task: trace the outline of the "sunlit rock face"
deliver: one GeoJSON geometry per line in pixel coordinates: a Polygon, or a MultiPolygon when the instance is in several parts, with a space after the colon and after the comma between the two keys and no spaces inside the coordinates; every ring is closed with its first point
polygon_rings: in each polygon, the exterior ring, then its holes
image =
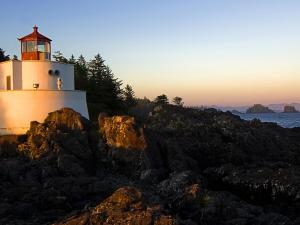
{"type": "Polygon", "coordinates": [[[237,116],[211,109],[197,110],[167,105],[153,111],[144,122],[142,133],[132,117],[109,117],[101,115],[99,119],[100,129],[71,109],[64,109],[51,113],[44,123],[32,122],[30,131],[21,140],[15,137],[0,139],[0,224],[40,225],[45,224],[65,225],[118,224],[181,224],[188,225],[203,224],[226,225],[240,225],[251,224],[266,225],[299,224],[300,162],[299,148],[300,144],[300,128],[286,129],[271,123],[263,123],[259,121],[243,121],[237,116]]]}
{"type": "Polygon", "coordinates": [[[175,219],[168,215],[163,214],[161,209],[159,205],[152,205],[151,207],[143,195],[138,189],[131,187],[124,187],[117,190],[109,197],[101,203],[95,207],[88,211],[55,224],[53,225],[64,225],[87,224],[93,225],[100,224],[126,224],[131,225],[135,224],[144,225],[175,225],[177,224],[175,219]]]}
{"type": "Polygon", "coordinates": [[[118,116],[108,117],[103,114],[100,114],[98,119],[100,131],[109,146],[114,147],[128,149],[140,150],[144,150],[147,146],[142,128],[137,128],[134,117],[124,116],[118,116]]]}
{"type": "Polygon", "coordinates": [[[56,161],[56,167],[64,173],[78,175],[83,174],[85,168],[89,167],[88,162],[92,160],[93,156],[92,147],[89,138],[89,121],[73,110],[68,108],[64,108],[50,113],[43,123],[31,122],[30,128],[27,134],[27,141],[18,146],[18,151],[30,159],[37,160],[56,161]]]}

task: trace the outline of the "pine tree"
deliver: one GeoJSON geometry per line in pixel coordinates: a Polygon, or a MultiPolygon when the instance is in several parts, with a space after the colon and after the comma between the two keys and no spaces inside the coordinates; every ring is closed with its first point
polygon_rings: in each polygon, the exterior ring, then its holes
{"type": "Polygon", "coordinates": [[[122,90],[121,88],[122,82],[115,78],[110,68],[103,63],[105,62],[98,53],[88,64],[89,72],[89,83],[87,91],[88,93],[88,100],[91,102],[97,102],[103,104],[108,108],[112,110],[117,110],[122,108],[122,90]]]}
{"type": "Polygon", "coordinates": [[[5,51],[4,50],[0,48],[0,62],[2,62],[10,60],[10,59],[9,55],[5,55],[5,51]]]}
{"type": "Polygon", "coordinates": [[[69,60],[68,61],[69,63],[74,64],[76,63],[76,60],[73,54],[72,54],[69,60]]]}
{"type": "Polygon", "coordinates": [[[173,103],[177,106],[178,106],[182,107],[184,104],[185,103],[181,100],[184,100],[180,97],[177,96],[173,98],[173,103]]]}
{"type": "Polygon", "coordinates": [[[169,102],[168,97],[164,94],[157,96],[154,101],[155,104],[158,105],[164,105],[169,104],[169,102]]]}
{"type": "Polygon", "coordinates": [[[127,109],[128,107],[128,109],[136,105],[137,101],[136,102],[135,94],[131,86],[127,84],[125,87],[123,94],[124,96],[124,102],[127,109]]]}
{"type": "Polygon", "coordinates": [[[72,57],[73,56],[72,54],[71,59],[68,61],[71,62],[71,63],[75,61],[74,67],[75,85],[75,89],[80,90],[87,90],[88,88],[88,67],[85,59],[81,54],[77,60],[74,60],[72,57]]]}
{"type": "Polygon", "coordinates": [[[55,53],[54,51],[53,57],[56,62],[59,62],[68,63],[68,59],[64,57],[62,53],[60,51],[56,51],[55,53]]]}

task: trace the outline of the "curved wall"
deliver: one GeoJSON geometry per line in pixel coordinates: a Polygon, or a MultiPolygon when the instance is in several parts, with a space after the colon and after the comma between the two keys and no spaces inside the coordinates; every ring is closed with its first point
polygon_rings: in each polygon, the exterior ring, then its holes
{"type": "Polygon", "coordinates": [[[62,90],[74,90],[74,66],[71,64],[60,63],[56,62],[44,61],[21,61],[19,63],[22,68],[22,88],[20,89],[27,90],[33,90],[33,83],[39,83],[39,90],[57,90],[57,78],[60,77],[62,78],[63,82],[62,90]],[[55,75],[49,75],[48,70],[54,71],[58,70],[60,74],[59,76],[55,75]]]}
{"type": "Polygon", "coordinates": [[[89,118],[87,106],[86,101],[86,93],[82,91],[70,91],[32,90],[19,90],[15,91],[0,91],[0,106],[1,110],[0,123],[0,135],[13,134],[24,134],[29,128],[31,121],[43,122],[46,117],[47,117],[48,113],[62,108],[67,107],[71,108],[80,113],[83,117],[89,118]]]}

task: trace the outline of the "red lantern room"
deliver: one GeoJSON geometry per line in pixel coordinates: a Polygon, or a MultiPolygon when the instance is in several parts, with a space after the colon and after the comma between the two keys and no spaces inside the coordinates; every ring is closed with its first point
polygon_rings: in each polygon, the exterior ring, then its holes
{"type": "Polygon", "coordinates": [[[51,39],[48,38],[44,36],[38,32],[38,28],[39,27],[35,26],[33,27],[34,31],[32,33],[28,35],[18,39],[19,40],[21,41],[21,52],[22,60],[46,60],[50,61],[51,59],[51,39]]]}

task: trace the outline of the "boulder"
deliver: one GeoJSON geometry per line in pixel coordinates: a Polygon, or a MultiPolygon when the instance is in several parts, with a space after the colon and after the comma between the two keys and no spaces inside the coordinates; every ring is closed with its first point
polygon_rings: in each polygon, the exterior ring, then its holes
{"type": "Polygon", "coordinates": [[[111,196],[95,207],[87,211],[71,217],[60,222],[55,223],[52,225],[70,225],[81,224],[85,225],[87,224],[91,225],[102,224],[111,224],[146,225],[173,225],[178,224],[172,216],[164,214],[159,205],[155,205],[151,207],[141,192],[137,189],[133,187],[122,187],[114,192],[111,196]]]}
{"type": "Polygon", "coordinates": [[[137,128],[134,117],[124,116],[118,116],[108,117],[101,113],[98,118],[99,125],[100,131],[109,146],[119,148],[138,150],[144,150],[147,146],[142,128],[137,128]]]}
{"type": "Polygon", "coordinates": [[[81,131],[88,130],[90,126],[90,122],[87,119],[77,112],[70,108],[62,108],[62,109],[49,113],[47,118],[45,119],[44,123],[51,124],[56,127],[56,129],[67,131],[81,131]]]}
{"type": "Polygon", "coordinates": [[[93,148],[89,134],[89,121],[78,113],[71,109],[65,108],[60,110],[50,113],[43,123],[31,122],[29,131],[27,133],[27,141],[18,146],[18,151],[31,159],[37,160],[41,159],[49,161],[57,161],[56,166],[62,171],[76,175],[82,174],[82,169],[79,167],[89,167],[93,161],[93,148]]]}

